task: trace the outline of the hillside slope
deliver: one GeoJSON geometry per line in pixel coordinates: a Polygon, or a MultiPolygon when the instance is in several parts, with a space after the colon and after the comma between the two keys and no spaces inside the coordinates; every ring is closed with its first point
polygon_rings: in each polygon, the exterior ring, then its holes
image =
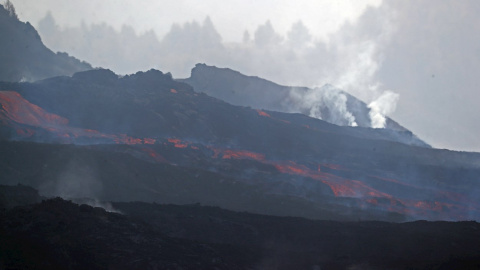
{"type": "Polygon", "coordinates": [[[48,49],[42,42],[40,37],[37,32],[30,23],[21,22],[1,5],[0,6],[0,71],[0,81],[33,81],[50,77],[64,75],[71,75],[76,72],[93,69],[88,63],[82,62],[64,53],[55,53],[48,49]]]}
{"type": "MultiPolygon", "coordinates": [[[[48,186],[48,181],[65,181],[80,173],[95,171],[94,175],[86,174],[86,178],[98,179],[88,191],[108,200],[136,200],[144,194],[150,202],[168,198],[175,203],[175,193],[187,191],[183,196],[197,202],[234,209],[253,209],[255,204],[263,213],[291,215],[293,209],[299,211],[296,215],[320,218],[325,215],[335,219],[350,218],[399,220],[407,218],[459,220],[479,218],[478,182],[480,155],[414,146],[398,142],[392,134],[380,129],[342,127],[299,114],[278,113],[231,105],[220,100],[193,91],[191,86],[176,81],[168,74],[153,70],[121,77],[108,70],[93,70],[75,74],[71,77],[58,77],[32,83],[0,83],[0,134],[4,139],[48,143],[53,150],[57,144],[85,145],[59,158],[57,152],[45,150],[38,169],[34,169],[31,162],[18,162],[12,170],[12,161],[27,157],[14,151],[7,155],[8,146],[4,151],[4,167],[12,173],[5,175],[3,181],[13,184],[34,181],[36,188],[48,186]],[[208,173],[214,181],[206,186],[213,187],[215,183],[241,183],[249,188],[232,197],[232,204],[222,200],[213,204],[211,199],[221,195],[223,187],[219,186],[217,195],[208,197],[210,188],[190,189],[183,185],[188,182],[171,180],[195,181],[196,169],[208,173]],[[282,200],[295,202],[293,208],[259,202],[243,205],[252,198],[272,197],[281,196],[282,200]],[[116,160],[116,168],[99,166],[92,153],[83,151],[92,148],[102,149],[105,160],[116,160]],[[129,184],[110,189],[98,188],[118,178],[129,184]],[[141,193],[129,193],[137,182],[148,183],[141,193]],[[46,174],[49,171],[55,173],[72,170],[72,177],[46,174]],[[151,164],[144,174],[136,167],[146,161],[151,164]],[[51,163],[49,169],[40,169],[50,158],[60,161],[51,163]],[[37,172],[29,177],[14,177],[22,172],[37,172]],[[130,156],[128,160],[115,157],[119,151],[130,156]],[[191,173],[185,175],[174,166],[180,166],[191,173]],[[83,156],[79,165],[80,169],[76,167],[78,156],[83,156]],[[316,209],[321,214],[312,214],[309,209],[316,209]],[[302,203],[309,210],[301,211],[302,203]],[[123,171],[123,175],[117,176],[117,171],[123,171]],[[160,187],[162,191],[155,196],[160,187]]],[[[57,195],[61,191],[52,188],[49,195],[57,195]]],[[[199,187],[207,182],[202,181],[195,182],[199,187]]]]}

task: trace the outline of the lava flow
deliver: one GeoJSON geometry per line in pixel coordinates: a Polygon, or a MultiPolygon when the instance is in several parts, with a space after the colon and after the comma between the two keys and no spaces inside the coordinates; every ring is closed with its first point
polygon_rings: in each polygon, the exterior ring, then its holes
{"type": "Polygon", "coordinates": [[[31,138],[35,136],[36,130],[40,129],[49,133],[52,137],[60,143],[75,143],[73,142],[87,143],[91,142],[96,143],[108,143],[127,144],[131,145],[136,144],[154,144],[156,140],[151,138],[135,138],[122,134],[105,134],[95,130],[72,127],[68,126],[69,120],[56,114],[46,112],[45,110],[23,98],[18,92],[12,91],[0,91],[0,102],[2,110],[0,110],[0,120],[2,124],[15,128],[17,135],[23,138],[31,138]]]}
{"type": "Polygon", "coordinates": [[[359,181],[346,179],[328,173],[312,170],[303,165],[300,165],[292,161],[274,161],[266,160],[264,154],[241,150],[223,149],[213,148],[214,152],[213,158],[217,158],[221,155],[222,159],[252,159],[266,164],[273,165],[279,172],[307,177],[320,181],[330,187],[335,196],[340,197],[360,197],[364,196],[377,197],[392,198],[392,196],[369,187],[359,181]]]}
{"type": "Polygon", "coordinates": [[[262,161],[265,160],[265,155],[257,153],[246,151],[236,151],[227,149],[223,151],[223,155],[222,158],[225,159],[246,159],[244,158],[253,159],[258,161],[262,161]]]}
{"type": "Polygon", "coordinates": [[[332,174],[312,170],[303,165],[300,165],[292,161],[286,162],[268,162],[276,167],[279,172],[303,176],[318,180],[330,187],[335,196],[340,197],[362,197],[366,196],[371,197],[393,198],[391,195],[381,192],[367,186],[360,181],[345,179],[332,174]]]}
{"type": "MultiPolygon", "coordinates": [[[[390,194],[377,190],[358,180],[346,179],[330,173],[325,173],[320,170],[321,166],[336,170],[347,170],[337,164],[320,164],[317,170],[313,170],[304,165],[299,164],[293,161],[279,161],[267,160],[263,154],[242,150],[222,149],[210,147],[214,152],[213,158],[234,159],[253,159],[260,162],[274,166],[281,173],[301,176],[317,180],[329,186],[333,193],[337,197],[346,197],[359,199],[359,206],[362,207],[373,207],[382,209],[387,211],[413,215],[421,215],[425,216],[428,212],[434,212],[451,218],[460,213],[465,213],[472,209],[465,206],[463,200],[458,196],[449,196],[446,201],[429,201],[421,200],[396,198],[390,194]],[[460,199],[454,201],[453,198],[460,199]]],[[[388,179],[393,182],[402,183],[398,180],[388,179]]],[[[459,217],[455,216],[454,219],[459,217]]]]}
{"type": "Polygon", "coordinates": [[[269,114],[261,110],[256,110],[259,116],[270,117],[271,117],[269,114]]]}
{"type": "Polygon", "coordinates": [[[183,142],[179,139],[174,138],[170,138],[169,137],[168,142],[173,143],[176,148],[184,148],[188,147],[188,143],[183,142]]]}
{"type": "MultiPolygon", "coordinates": [[[[430,192],[434,195],[430,201],[420,199],[404,198],[396,198],[392,195],[370,187],[366,182],[344,178],[334,174],[336,170],[348,171],[348,169],[336,164],[319,164],[313,169],[294,161],[268,160],[265,154],[242,150],[219,148],[207,145],[208,149],[212,150],[214,159],[220,158],[225,160],[234,159],[248,159],[273,166],[280,173],[304,177],[316,180],[328,186],[335,197],[347,197],[357,199],[359,207],[371,207],[400,213],[413,214],[436,213],[449,216],[466,213],[470,211],[480,211],[475,203],[469,204],[462,194],[458,194],[446,191],[430,192]]],[[[134,145],[145,145],[143,152],[155,162],[162,163],[168,162],[163,156],[146,146],[149,145],[160,144],[157,139],[149,138],[136,138],[123,134],[107,134],[96,130],[73,127],[69,126],[69,120],[56,114],[50,113],[23,98],[19,93],[12,91],[0,91],[0,124],[11,128],[16,131],[16,135],[23,139],[31,139],[44,138],[46,134],[57,143],[76,143],[85,144],[110,143],[134,145]]],[[[176,148],[183,149],[188,147],[195,150],[199,150],[200,144],[194,146],[187,142],[177,138],[169,138],[163,143],[172,145],[176,148]]],[[[387,182],[403,185],[405,187],[426,190],[424,188],[392,179],[373,176],[368,177],[387,182]]],[[[258,115],[265,117],[271,117],[265,111],[257,110],[258,115]]]]}
{"type": "Polygon", "coordinates": [[[3,109],[0,115],[0,119],[4,121],[13,121],[22,124],[34,126],[50,126],[67,125],[69,120],[55,114],[48,113],[38,106],[33,104],[26,100],[18,93],[14,91],[0,91],[0,103],[3,109]]]}

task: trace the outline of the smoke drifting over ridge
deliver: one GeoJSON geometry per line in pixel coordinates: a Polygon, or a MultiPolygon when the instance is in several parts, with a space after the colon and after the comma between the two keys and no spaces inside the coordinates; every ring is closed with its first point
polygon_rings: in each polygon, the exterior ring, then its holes
{"type": "Polygon", "coordinates": [[[295,88],[291,88],[290,97],[296,106],[292,106],[292,111],[295,112],[309,110],[309,116],[316,118],[325,120],[323,115],[322,108],[327,108],[329,112],[329,122],[339,125],[350,126],[354,127],[358,125],[352,112],[349,111],[347,107],[347,96],[338,89],[335,88],[330,85],[325,85],[324,87],[311,89],[305,92],[295,88]]]}
{"type": "MultiPolygon", "coordinates": [[[[267,22],[255,31],[245,32],[243,42],[224,42],[214,27],[219,22],[206,19],[203,23],[193,22],[173,26],[168,34],[161,38],[150,32],[139,35],[131,28],[127,26],[119,32],[105,24],[68,28],[58,27],[48,35],[46,24],[38,29],[45,43],[54,50],[65,51],[94,65],[109,68],[119,73],[130,73],[151,68],[172,72],[175,77],[187,77],[191,68],[198,62],[235,69],[245,74],[256,75],[286,85],[301,85],[316,87],[329,83],[358,97],[369,104],[387,94],[384,89],[391,89],[399,95],[388,100],[399,104],[388,104],[389,108],[398,108],[391,116],[421,137],[435,146],[469,150],[480,150],[480,144],[475,135],[480,128],[474,116],[477,112],[475,87],[477,80],[473,74],[478,68],[477,41],[468,41],[479,24],[475,15],[480,8],[474,1],[441,2],[424,0],[413,2],[388,1],[377,7],[367,8],[362,16],[354,22],[348,22],[326,40],[317,38],[301,21],[294,24],[285,36],[275,30],[275,23],[267,22]],[[80,43],[64,37],[76,31],[86,42],[80,43]],[[126,33],[130,33],[128,38],[122,38],[126,33]],[[101,53],[97,48],[105,48],[101,53]]],[[[315,102],[305,98],[305,103],[315,102]]],[[[378,122],[372,126],[380,126],[378,122]]]]}
{"type": "Polygon", "coordinates": [[[388,115],[395,111],[396,104],[398,100],[399,96],[398,94],[390,91],[385,91],[380,97],[370,103],[368,106],[370,110],[369,114],[371,119],[373,128],[384,128],[386,121],[385,115],[388,115]]]}
{"type": "MultiPolygon", "coordinates": [[[[44,41],[55,50],[65,50],[98,66],[106,67],[120,73],[133,73],[139,69],[158,68],[172,72],[177,77],[186,77],[195,63],[202,62],[222,66],[228,66],[246,73],[256,74],[287,85],[306,85],[316,87],[330,82],[342,89],[361,96],[366,101],[379,94],[378,83],[372,80],[379,64],[375,58],[374,41],[368,40],[357,45],[346,44],[346,38],[337,34],[332,37],[330,43],[315,41],[308,28],[300,21],[294,24],[285,38],[276,32],[270,21],[258,27],[252,35],[245,31],[243,43],[224,43],[208,16],[201,25],[194,21],[182,25],[174,24],[169,32],[159,41],[151,31],[137,37],[132,28],[124,26],[119,33],[106,24],[60,29],[50,12],[39,24],[39,32],[44,33],[44,41]],[[315,63],[316,59],[331,58],[330,64],[315,63]],[[366,89],[372,93],[361,94],[365,91],[360,89],[366,89]]],[[[346,97],[331,87],[315,89],[306,93],[292,93],[300,107],[310,107],[310,117],[322,118],[319,108],[322,104],[328,106],[338,120],[333,123],[356,126],[355,117],[346,108],[346,97]]],[[[296,107],[291,111],[298,111],[296,107]]]]}

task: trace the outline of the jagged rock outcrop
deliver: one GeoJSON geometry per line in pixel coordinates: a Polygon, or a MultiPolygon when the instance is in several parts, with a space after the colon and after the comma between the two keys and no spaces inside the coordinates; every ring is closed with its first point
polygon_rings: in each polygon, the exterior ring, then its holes
{"type": "Polygon", "coordinates": [[[50,77],[64,75],[71,75],[76,72],[93,69],[88,63],[79,61],[65,53],[55,53],[50,50],[43,44],[39,35],[32,25],[28,22],[21,22],[0,4],[0,63],[0,81],[33,81],[50,77]]]}

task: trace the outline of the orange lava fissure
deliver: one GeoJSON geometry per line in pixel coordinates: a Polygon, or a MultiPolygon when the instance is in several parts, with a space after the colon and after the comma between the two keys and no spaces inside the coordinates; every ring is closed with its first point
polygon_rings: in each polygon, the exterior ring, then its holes
{"type": "Polygon", "coordinates": [[[188,143],[185,143],[180,140],[181,139],[173,138],[171,138],[167,139],[169,143],[175,144],[174,145],[174,147],[179,148],[184,148],[188,147],[188,143]]]}
{"type": "Polygon", "coordinates": [[[256,110],[258,114],[258,115],[266,117],[271,117],[269,114],[261,110],[256,110]]]}
{"type": "Polygon", "coordinates": [[[0,103],[2,107],[3,111],[4,117],[18,123],[23,124],[34,126],[47,126],[68,125],[68,119],[62,117],[55,114],[49,113],[44,110],[38,106],[29,102],[29,101],[25,99],[18,93],[14,91],[0,91],[0,103]]]}
{"type": "Polygon", "coordinates": [[[245,159],[243,158],[253,159],[258,161],[262,161],[265,160],[265,155],[258,153],[251,152],[242,150],[238,151],[232,150],[225,150],[224,149],[222,158],[225,159],[245,159]]]}

